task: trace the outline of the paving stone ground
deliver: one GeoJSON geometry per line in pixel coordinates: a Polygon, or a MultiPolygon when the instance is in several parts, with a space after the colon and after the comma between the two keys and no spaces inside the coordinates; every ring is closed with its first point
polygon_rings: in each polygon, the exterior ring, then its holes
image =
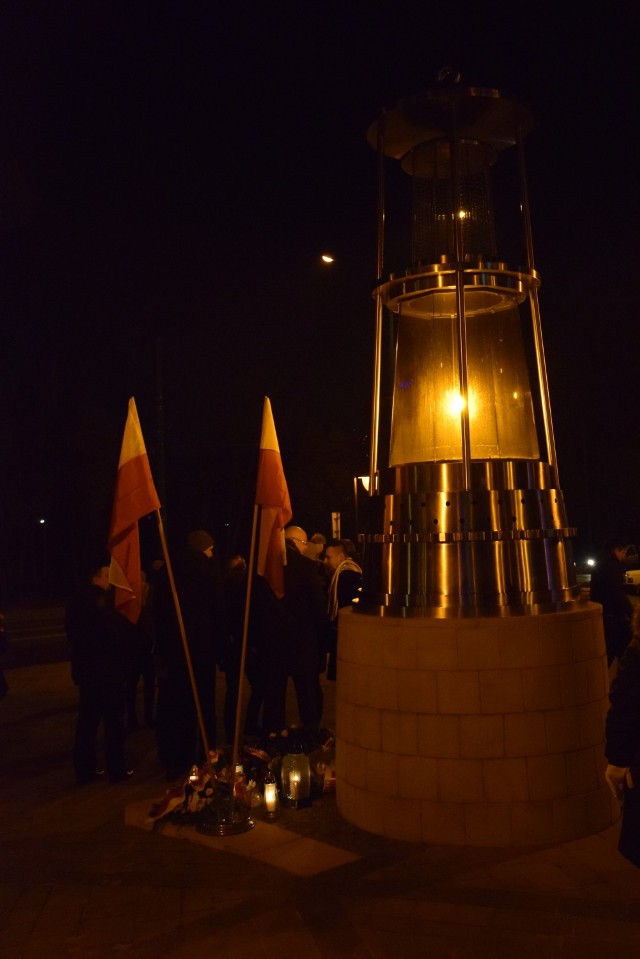
{"type": "MultiPolygon", "coordinates": [[[[69,759],[77,701],[66,661],[14,667],[7,672],[10,689],[0,708],[0,959],[148,957],[255,959],[285,955],[317,959],[384,959],[427,956],[431,959],[587,959],[640,949],[640,872],[617,854],[617,827],[576,842],[531,849],[470,849],[396,842],[368,834],[341,820],[333,796],[325,796],[308,809],[283,812],[274,829],[256,814],[256,829],[240,836],[202,842],[180,830],[149,831],[142,824],[144,808],[167,788],[157,761],[152,729],[141,729],[128,737],[129,758],[136,772],[130,783],[76,788],[69,759]]],[[[333,688],[327,684],[325,724],[333,724],[333,688]]]]}

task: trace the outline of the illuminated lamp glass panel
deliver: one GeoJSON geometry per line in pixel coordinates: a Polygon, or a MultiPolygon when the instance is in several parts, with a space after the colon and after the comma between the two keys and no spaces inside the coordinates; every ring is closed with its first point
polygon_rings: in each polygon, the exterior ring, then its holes
{"type": "MultiPolygon", "coordinates": [[[[461,397],[458,367],[457,324],[454,292],[443,291],[401,302],[399,311],[390,449],[390,467],[411,463],[462,460],[461,397]]],[[[472,459],[540,459],[530,385],[516,297],[488,290],[465,290],[470,453],[472,459]]]]}

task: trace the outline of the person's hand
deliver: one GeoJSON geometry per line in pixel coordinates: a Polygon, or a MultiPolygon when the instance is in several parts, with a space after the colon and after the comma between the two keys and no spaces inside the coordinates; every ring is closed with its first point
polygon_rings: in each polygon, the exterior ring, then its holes
{"type": "Polygon", "coordinates": [[[617,801],[621,802],[623,798],[625,784],[630,789],[634,787],[633,778],[629,767],[621,767],[609,764],[605,771],[605,779],[614,797],[617,801]]]}

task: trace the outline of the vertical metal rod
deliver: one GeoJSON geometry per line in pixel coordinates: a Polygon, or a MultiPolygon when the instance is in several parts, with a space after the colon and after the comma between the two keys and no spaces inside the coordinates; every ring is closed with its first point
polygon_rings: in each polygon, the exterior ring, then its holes
{"type": "MultiPolygon", "coordinates": [[[[375,476],[378,466],[378,447],[380,415],[381,374],[383,323],[383,303],[378,289],[376,293],[376,324],[374,354],[373,393],[371,417],[370,474],[369,495],[373,495],[375,488],[375,476]]],[[[383,124],[381,120],[378,129],[378,227],[376,273],[378,285],[381,281],[384,265],[384,235],[385,207],[384,184],[384,143],[383,124]]]]}
{"type": "Polygon", "coordinates": [[[542,396],[543,418],[549,463],[555,488],[560,488],[560,484],[556,452],[555,439],[551,415],[550,396],[547,374],[545,355],[542,334],[540,312],[537,289],[532,289],[529,297],[531,306],[535,351],[542,396]]]}
{"type": "Polygon", "coordinates": [[[518,155],[518,165],[522,210],[527,269],[530,273],[535,269],[533,247],[532,233],[530,217],[530,209],[524,159],[524,150],[521,124],[516,121],[516,139],[518,155]]]}
{"type": "Polygon", "coordinates": [[[370,465],[369,470],[370,477],[369,496],[373,493],[375,486],[375,477],[378,466],[378,439],[380,412],[381,373],[382,350],[383,314],[383,305],[380,292],[376,291],[376,326],[374,350],[374,374],[371,425],[370,465]]]}
{"type": "MultiPolygon", "coordinates": [[[[560,488],[554,431],[552,421],[550,395],[542,332],[540,310],[537,289],[532,287],[529,297],[531,309],[536,361],[541,392],[543,423],[550,468],[555,488],[560,488]]],[[[525,245],[528,271],[532,274],[535,270],[528,190],[525,171],[523,140],[521,126],[518,122],[516,138],[518,153],[520,185],[525,245]]]]}
{"type": "Polygon", "coordinates": [[[353,479],[354,487],[354,511],[355,541],[357,542],[360,531],[359,524],[358,495],[358,483],[359,479],[356,475],[353,479]]]}
{"type": "Polygon", "coordinates": [[[465,491],[471,488],[469,409],[468,392],[466,320],[464,294],[464,246],[462,230],[462,221],[459,215],[459,160],[456,109],[452,101],[451,158],[452,214],[453,218],[456,264],[456,298],[459,387],[462,404],[460,413],[463,477],[465,491]]]}
{"type": "Polygon", "coordinates": [[[378,225],[377,246],[376,275],[378,283],[382,280],[384,265],[384,249],[385,201],[384,166],[384,114],[378,128],[378,225]]]}

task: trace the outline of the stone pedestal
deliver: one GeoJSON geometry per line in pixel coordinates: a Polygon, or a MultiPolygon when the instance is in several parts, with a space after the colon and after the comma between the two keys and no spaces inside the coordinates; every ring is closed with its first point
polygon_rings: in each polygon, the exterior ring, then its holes
{"type": "Polygon", "coordinates": [[[468,619],[379,618],[344,610],[340,611],[336,700],[336,763],[338,808],[344,819],[373,834],[410,841],[475,846],[515,846],[562,842],[593,834],[612,824],[619,814],[604,781],[603,731],[608,702],[608,676],[600,605],[584,602],[562,612],[528,616],[468,619]]]}

